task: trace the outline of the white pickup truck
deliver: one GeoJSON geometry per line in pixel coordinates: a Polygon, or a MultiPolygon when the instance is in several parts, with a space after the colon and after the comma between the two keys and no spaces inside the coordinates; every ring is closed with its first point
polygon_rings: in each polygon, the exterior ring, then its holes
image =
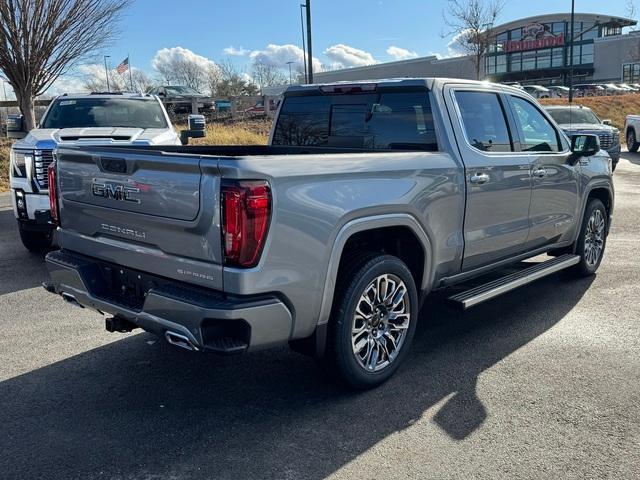
{"type": "Polygon", "coordinates": [[[628,150],[631,152],[637,152],[640,146],[639,138],[640,136],[640,115],[628,115],[626,118],[624,130],[628,150]]]}
{"type": "Polygon", "coordinates": [[[53,152],[55,148],[74,145],[129,145],[133,146],[180,145],[186,142],[188,136],[204,136],[204,117],[199,116],[201,131],[188,130],[178,133],[172,125],[164,106],[157,97],[149,95],[122,93],[94,93],[90,94],[64,94],[54,99],[46,110],[39,125],[24,137],[13,144],[10,155],[10,182],[15,216],[18,222],[22,242],[28,250],[37,250],[51,247],[54,226],[51,220],[48,192],[47,168],[53,160],[53,152]]]}

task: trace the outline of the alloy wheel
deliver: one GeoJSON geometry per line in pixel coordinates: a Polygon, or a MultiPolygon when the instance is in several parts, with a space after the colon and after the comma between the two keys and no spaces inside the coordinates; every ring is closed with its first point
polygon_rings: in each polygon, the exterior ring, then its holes
{"type": "Polygon", "coordinates": [[[357,303],[352,324],[352,349],[359,366],[370,372],[376,372],[385,368],[394,361],[403,346],[411,320],[409,293],[405,283],[395,275],[389,274],[384,274],[378,276],[368,284],[357,303]]]}
{"type": "Polygon", "coordinates": [[[585,262],[590,267],[594,267],[600,259],[604,247],[605,231],[605,218],[600,209],[595,209],[588,220],[585,236],[584,249],[585,262]]]}

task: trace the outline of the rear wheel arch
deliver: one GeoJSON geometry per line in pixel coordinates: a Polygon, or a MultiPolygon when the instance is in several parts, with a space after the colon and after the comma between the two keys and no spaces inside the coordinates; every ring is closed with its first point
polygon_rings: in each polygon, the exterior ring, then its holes
{"type": "Polygon", "coordinates": [[[320,314],[318,320],[319,325],[327,323],[331,312],[336,284],[341,264],[344,265],[344,261],[354,249],[350,249],[365,237],[384,239],[383,244],[374,242],[369,244],[379,247],[387,242],[386,249],[373,249],[397,256],[408,265],[414,277],[418,291],[427,292],[432,284],[432,261],[433,257],[432,244],[428,235],[415,217],[409,214],[385,214],[375,216],[358,218],[346,223],[339,231],[334,241],[327,270],[320,314]],[[400,235],[400,245],[408,248],[407,252],[401,251],[397,248],[389,248],[389,244],[397,239],[394,235],[400,235]],[[411,256],[417,245],[421,247],[421,261],[415,261],[411,256]],[[420,272],[420,262],[423,266],[420,272]]]}

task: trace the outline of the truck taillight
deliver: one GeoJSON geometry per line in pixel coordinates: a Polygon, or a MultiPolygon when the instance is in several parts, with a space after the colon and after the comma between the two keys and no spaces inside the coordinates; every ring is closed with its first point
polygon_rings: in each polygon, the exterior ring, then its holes
{"type": "Polygon", "coordinates": [[[232,266],[247,267],[253,267],[258,263],[266,238],[268,230],[271,210],[271,191],[267,181],[225,181],[222,186],[222,230],[225,258],[225,264],[232,266]]]}
{"type": "Polygon", "coordinates": [[[59,219],[58,200],[57,196],[56,173],[56,162],[54,161],[49,165],[47,170],[48,182],[48,186],[50,205],[51,216],[54,224],[59,225],[59,219]]]}

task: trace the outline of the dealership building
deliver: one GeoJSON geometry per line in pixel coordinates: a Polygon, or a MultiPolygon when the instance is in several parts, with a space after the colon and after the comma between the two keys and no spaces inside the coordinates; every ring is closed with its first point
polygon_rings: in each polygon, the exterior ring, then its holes
{"type": "MultiPolygon", "coordinates": [[[[522,84],[558,85],[567,84],[570,67],[570,47],[573,39],[573,59],[574,83],[640,83],[640,31],[623,33],[624,28],[636,25],[635,20],[607,15],[591,14],[575,14],[573,37],[569,13],[558,13],[526,18],[514,21],[493,28],[486,33],[490,39],[488,51],[480,63],[480,78],[500,82],[518,82],[522,84]]],[[[476,79],[476,62],[474,56],[464,56],[440,59],[435,56],[418,58],[326,72],[314,73],[314,82],[346,81],[406,77],[446,77],[476,79]]]]}

